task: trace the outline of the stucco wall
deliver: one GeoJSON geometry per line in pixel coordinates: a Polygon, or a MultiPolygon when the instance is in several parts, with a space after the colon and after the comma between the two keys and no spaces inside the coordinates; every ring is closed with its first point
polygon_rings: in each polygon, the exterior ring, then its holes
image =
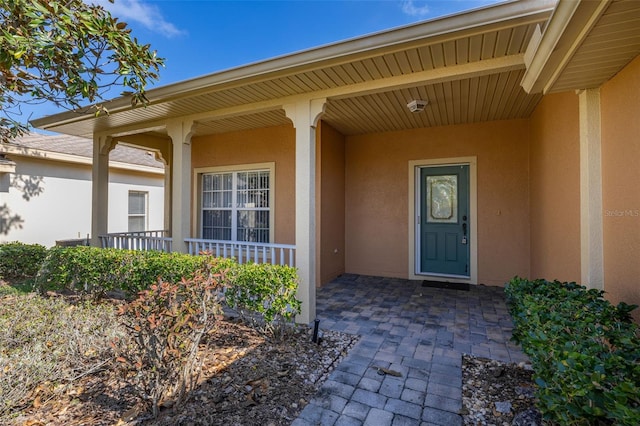
{"type": "MultiPolygon", "coordinates": [[[[0,206],[6,204],[10,209],[12,215],[19,215],[22,221],[22,229],[12,228],[7,235],[0,235],[0,242],[20,241],[26,243],[36,243],[48,246],[54,245],[56,240],[85,238],[91,231],[92,186],[91,181],[91,166],[38,159],[29,157],[13,156],[12,158],[17,164],[15,173],[2,177],[0,187],[0,206]],[[30,196],[25,200],[25,192],[19,188],[25,186],[19,182],[29,182],[30,196]]],[[[132,190],[149,192],[149,229],[163,229],[164,212],[163,207],[164,191],[163,187],[164,175],[154,175],[110,169],[109,190],[109,232],[120,232],[127,231],[128,221],[128,191],[132,190]]]]}
{"type": "MultiPolygon", "coordinates": [[[[295,137],[294,128],[289,125],[197,137],[192,138],[192,168],[197,168],[271,162],[275,163],[275,221],[274,228],[275,242],[285,244],[295,244],[295,137]]],[[[200,236],[200,230],[196,230],[196,235],[200,236]]]]}
{"type": "MultiPolygon", "coordinates": [[[[612,303],[623,301],[630,304],[640,304],[640,263],[638,259],[640,251],[640,83],[640,57],[638,57],[601,88],[602,128],[603,215],[604,263],[605,290],[612,303]]],[[[636,313],[636,319],[640,320],[640,313],[636,313]]]]}
{"type": "Polygon", "coordinates": [[[564,281],[580,281],[580,153],[578,96],[572,92],[545,96],[530,119],[531,139],[530,145],[531,263],[531,271],[530,278],[558,279],[564,281]]]}
{"type": "Polygon", "coordinates": [[[164,222],[164,175],[151,175],[133,172],[126,172],[123,170],[111,170],[109,178],[109,222],[108,226],[109,232],[124,232],[128,231],[128,199],[129,191],[139,191],[148,193],[148,230],[161,230],[165,229],[164,222]]]}
{"type": "Polygon", "coordinates": [[[525,119],[432,128],[346,137],[346,203],[346,272],[361,274],[406,278],[408,273],[408,161],[415,160],[476,156],[478,173],[478,282],[491,285],[502,285],[515,275],[527,276],[529,272],[528,135],[528,123],[525,119]]]}
{"type": "Polygon", "coordinates": [[[318,134],[318,148],[317,161],[319,174],[318,183],[318,203],[317,210],[319,214],[317,220],[319,240],[318,249],[318,258],[320,267],[318,269],[318,284],[323,284],[345,272],[345,137],[323,121],[318,134]]]}

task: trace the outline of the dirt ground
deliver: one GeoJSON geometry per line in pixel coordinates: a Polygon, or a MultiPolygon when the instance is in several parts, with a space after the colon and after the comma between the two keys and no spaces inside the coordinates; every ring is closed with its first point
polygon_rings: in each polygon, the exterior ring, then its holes
{"type": "Polygon", "coordinates": [[[186,405],[179,410],[169,407],[163,408],[158,419],[153,419],[145,409],[135,391],[116,370],[106,369],[75,381],[73,385],[56,389],[53,399],[42,401],[34,394],[33,403],[14,424],[27,426],[46,425],[222,425],[228,426],[253,424],[270,425],[288,425],[296,418],[324,380],[357,341],[358,336],[325,331],[319,344],[311,342],[311,331],[306,327],[299,327],[281,343],[270,342],[254,330],[233,319],[228,319],[220,322],[216,331],[200,349],[204,361],[201,382],[186,405]]]}

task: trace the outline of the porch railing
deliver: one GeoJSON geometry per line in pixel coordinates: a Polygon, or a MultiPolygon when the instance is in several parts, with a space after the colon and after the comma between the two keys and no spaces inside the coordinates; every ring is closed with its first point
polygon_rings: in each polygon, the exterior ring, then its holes
{"type": "MultiPolygon", "coordinates": [[[[295,267],[295,245],[286,244],[262,243],[186,238],[185,241],[188,247],[188,253],[192,255],[208,252],[217,257],[234,258],[241,264],[246,262],[267,263],[291,266],[295,267]]],[[[141,231],[139,232],[132,232],[112,233],[100,236],[101,247],[144,251],[153,250],[172,252],[172,237],[167,237],[168,231],[141,231]]]]}
{"type": "Polygon", "coordinates": [[[216,257],[235,258],[239,264],[245,263],[251,261],[255,263],[266,263],[295,266],[295,245],[268,243],[242,242],[234,241],[195,239],[189,238],[184,240],[188,246],[188,252],[191,254],[198,254],[202,252],[208,252],[216,257]]]}
{"type": "Polygon", "coordinates": [[[161,230],[155,230],[153,231],[144,231],[132,232],[112,233],[99,236],[102,248],[111,248],[135,250],[143,250],[141,251],[154,250],[168,252],[172,252],[172,239],[166,236],[169,231],[161,230]]]}

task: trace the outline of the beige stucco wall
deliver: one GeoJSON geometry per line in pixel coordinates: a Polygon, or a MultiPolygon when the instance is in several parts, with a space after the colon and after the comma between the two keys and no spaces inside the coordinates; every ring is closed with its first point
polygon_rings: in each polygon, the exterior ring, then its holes
{"type": "Polygon", "coordinates": [[[530,146],[531,264],[531,278],[557,279],[563,281],[580,281],[580,152],[578,96],[572,92],[544,96],[530,120],[531,138],[530,146]]]}
{"type": "Polygon", "coordinates": [[[528,126],[527,119],[441,127],[347,137],[346,142],[345,208],[346,250],[346,272],[361,274],[406,278],[408,273],[408,161],[415,160],[477,156],[478,206],[478,282],[490,285],[502,285],[515,275],[527,276],[529,272],[529,259],[528,126]]]}
{"type": "MultiPolygon", "coordinates": [[[[603,203],[604,274],[606,295],[614,303],[622,301],[631,304],[640,304],[640,196],[640,57],[638,57],[601,88],[603,203]]],[[[640,320],[640,313],[636,312],[636,319],[640,320]]]]}
{"type": "MultiPolygon", "coordinates": [[[[275,220],[274,227],[275,243],[288,244],[295,244],[295,135],[293,126],[287,125],[197,137],[192,137],[192,168],[197,168],[271,162],[275,163],[275,220]]],[[[196,229],[195,235],[200,236],[200,230],[196,229]]],[[[197,190],[191,192],[196,195],[197,190]]]]}
{"type": "Polygon", "coordinates": [[[317,215],[318,237],[318,273],[317,284],[323,284],[345,272],[345,137],[323,121],[317,135],[317,166],[318,176],[317,183],[318,193],[317,215]]]}

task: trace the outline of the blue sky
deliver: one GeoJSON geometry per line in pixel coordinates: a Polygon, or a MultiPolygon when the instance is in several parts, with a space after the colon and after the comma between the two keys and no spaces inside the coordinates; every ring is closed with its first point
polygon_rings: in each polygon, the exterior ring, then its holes
{"type": "MultiPolygon", "coordinates": [[[[159,86],[307,49],[491,4],[498,0],[347,0],[323,0],[319,1],[297,0],[237,0],[233,1],[205,0],[115,0],[114,5],[105,0],[85,0],[101,4],[121,20],[128,23],[134,37],[143,43],[149,43],[166,61],[166,67],[160,71],[160,80],[152,85],[159,86]]],[[[42,106],[34,112],[34,117],[51,114],[57,110],[42,106]]]]}

